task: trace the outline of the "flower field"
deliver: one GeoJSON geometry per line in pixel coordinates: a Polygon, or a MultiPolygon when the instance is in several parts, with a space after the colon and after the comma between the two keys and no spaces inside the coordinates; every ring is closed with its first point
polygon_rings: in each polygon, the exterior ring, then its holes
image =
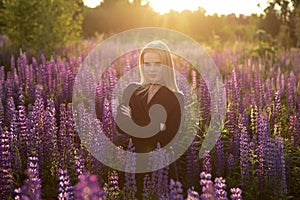
{"type": "MultiPolygon", "coordinates": [[[[196,73],[191,66],[178,62],[175,67],[193,86],[199,99],[201,116],[199,120],[198,133],[193,143],[181,158],[177,161],[179,180],[168,180],[169,167],[153,172],[151,176],[145,176],[142,196],[146,199],[268,199],[300,199],[300,53],[296,51],[283,52],[272,58],[267,54],[261,57],[256,55],[251,56],[240,50],[232,51],[225,49],[219,52],[214,51],[209,54],[219,69],[225,85],[227,102],[226,117],[221,135],[215,147],[203,159],[199,159],[198,154],[209,123],[211,110],[209,93],[201,75],[196,73]]],[[[22,53],[17,57],[12,57],[9,66],[0,66],[0,178],[0,199],[30,199],[34,200],[45,199],[134,199],[137,190],[135,174],[119,172],[104,165],[92,156],[81,142],[77,132],[73,118],[72,101],[72,92],[75,78],[85,55],[61,57],[54,55],[48,59],[42,55],[38,57],[30,57],[22,53]]],[[[133,55],[117,61],[114,66],[108,69],[103,80],[97,87],[94,97],[99,106],[98,113],[102,129],[112,140],[117,135],[113,118],[110,97],[118,79],[125,73],[124,69],[137,65],[137,57],[133,55]]],[[[91,127],[88,116],[82,118],[82,123],[91,127]]],[[[133,149],[129,142],[128,148],[133,149]]]]}

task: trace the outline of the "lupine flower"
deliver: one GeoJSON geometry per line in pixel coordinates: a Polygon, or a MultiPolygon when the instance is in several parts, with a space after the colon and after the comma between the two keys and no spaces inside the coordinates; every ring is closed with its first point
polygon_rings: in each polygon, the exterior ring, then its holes
{"type": "Polygon", "coordinates": [[[249,160],[250,154],[249,141],[249,137],[247,128],[245,125],[245,118],[243,117],[241,117],[239,121],[240,137],[240,166],[241,174],[243,177],[247,177],[249,176],[249,172],[248,170],[250,166],[250,162],[249,160]]]}
{"type": "Polygon", "coordinates": [[[165,150],[160,148],[160,144],[158,142],[157,144],[157,148],[153,152],[151,157],[150,157],[148,165],[149,169],[157,169],[159,170],[154,170],[151,175],[152,191],[153,193],[159,197],[161,197],[165,195],[168,190],[168,184],[166,185],[164,184],[168,183],[168,167],[164,168],[162,167],[165,166],[169,159],[168,155],[165,150]]]}
{"type": "Polygon", "coordinates": [[[235,164],[235,160],[233,155],[230,153],[227,157],[227,163],[226,161],[227,165],[227,171],[230,172],[234,169],[235,164]]]}
{"type": "Polygon", "coordinates": [[[99,187],[98,181],[96,175],[84,174],[83,174],[79,176],[79,182],[75,185],[74,190],[74,195],[76,200],[84,200],[88,199],[93,200],[100,200],[105,199],[106,194],[105,193],[103,189],[99,187]]]}
{"type": "Polygon", "coordinates": [[[193,186],[196,182],[200,181],[199,180],[197,175],[200,169],[198,158],[199,154],[196,146],[196,142],[194,141],[193,141],[187,152],[186,158],[185,171],[187,183],[186,182],[187,186],[193,186]]]}
{"type": "Polygon", "coordinates": [[[202,170],[208,173],[211,173],[212,168],[211,159],[211,158],[210,154],[207,150],[206,153],[203,159],[202,166],[202,170]]]}
{"type": "Polygon", "coordinates": [[[187,196],[186,200],[199,200],[200,198],[200,197],[197,191],[196,191],[192,189],[188,189],[187,192],[187,196]]]}
{"type": "MultiPolygon", "coordinates": [[[[126,172],[125,175],[125,181],[124,188],[125,196],[128,197],[132,198],[134,197],[136,192],[137,192],[136,182],[135,177],[135,171],[136,163],[136,159],[135,157],[131,159],[130,158],[126,158],[126,163],[125,165],[126,169],[131,171],[131,173],[126,172]]],[[[128,147],[128,151],[133,152],[135,151],[135,148],[133,144],[131,138],[129,141],[128,147]]]]}
{"type": "Polygon", "coordinates": [[[111,171],[109,174],[109,180],[107,188],[107,192],[108,198],[116,199],[120,198],[118,197],[119,195],[119,179],[117,171],[111,171]]]}
{"type": "Polygon", "coordinates": [[[174,181],[172,178],[170,181],[170,187],[169,185],[170,191],[170,193],[169,198],[173,200],[183,200],[182,192],[183,192],[182,188],[182,184],[178,181],[174,181]]]}
{"type": "Polygon", "coordinates": [[[1,176],[0,183],[0,193],[1,197],[6,198],[8,198],[11,193],[13,188],[12,184],[13,184],[12,170],[11,147],[9,133],[7,130],[3,131],[1,125],[0,127],[0,175],[1,176]]]}
{"type": "Polygon", "coordinates": [[[262,189],[265,185],[265,177],[267,169],[267,165],[266,160],[267,160],[268,144],[268,121],[261,115],[259,115],[258,120],[258,161],[259,159],[258,168],[257,175],[258,175],[262,189]]]}
{"type": "Polygon", "coordinates": [[[278,145],[279,155],[279,160],[280,164],[279,168],[281,175],[281,186],[285,194],[286,193],[287,195],[288,190],[287,192],[286,175],[285,163],[284,152],[284,142],[283,138],[279,137],[276,137],[277,145],[278,145]]]}
{"type": "Polygon", "coordinates": [[[27,147],[27,141],[28,141],[27,137],[28,132],[27,125],[27,120],[25,102],[25,98],[23,92],[22,87],[20,87],[19,103],[18,108],[18,125],[20,132],[19,141],[20,139],[20,155],[23,167],[27,165],[26,164],[25,161],[27,160],[27,156],[28,152],[27,147]]]}
{"type": "Polygon", "coordinates": [[[151,179],[149,175],[147,173],[144,177],[143,182],[143,191],[142,195],[143,199],[151,199],[152,192],[152,188],[151,179]]]}
{"type": "Polygon", "coordinates": [[[213,182],[211,180],[211,174],[205,172],[201,172],[200,175],[200,184],[202,187],[202,192],[203,192],[200,197],[201,197],[202,200],[213,200],[214,198],[214,191],[213,182]]]}
{"type": "Polygon", "coordinates": [[[219,178],[215,178],[215,182],[214,186],[215,192],[215,198],[219,200],[227,200],[227,192],[225,191],[226,187],[225,180],[221,177],[219,178]]]}
{"type": "Polygon", "coordinates": [[[231,188],[230,190],[231,194],[230,198],[233,200],[242,200],[242,190],[239,188],[231,188]]]}
{"type": "Polygon", "coordinates": [[[216,144],[216,171],[217,175],[221,176],[224,175],[225,169],[225,159],[224,148],[223,141],[219,138],[216,144]]]}
{"type": "Polygon", "coordinates": [[[74,198],[73,197],[73,187],[71,185],[70,181],[70,177],[68,175],[67,170],[65,170],[59,169],[59,181],[58,198],[59,200],[70,199],[74,198]]]}
{"type": "MultiPolygon", "coordinates": [[[[4,122],[4,107],[3,106],[1,96],[0,99],[0,125],[1,127],[4,122]]],[[[0,90],[1,88],[3,86],[0,86],[0,90]]],[[[1,94],[1,89],[0,92],[1,94]]]]}
{"type": "Polygon", "coordinates": [[[34,156],[33,157],[29,157],[29,159],[28,168],[26,172],[28,177],[28,179],[26,180],[21,188],[15,190],[15,191],[17,194],[16,198],[14,199],[21,200],[42,200],[41,195],[41,180],[39,177],[39,171],[38,158],[34,156]]]}

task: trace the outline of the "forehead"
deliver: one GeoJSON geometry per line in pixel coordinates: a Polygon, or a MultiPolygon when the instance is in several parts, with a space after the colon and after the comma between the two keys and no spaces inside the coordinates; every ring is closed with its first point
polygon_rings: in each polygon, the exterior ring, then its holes
{"type": "Polygon", "coordinates": [[[144,62],[160,62],[161,60],[159,54],[151,52],[146,52],[144,55],[144,62]]]}

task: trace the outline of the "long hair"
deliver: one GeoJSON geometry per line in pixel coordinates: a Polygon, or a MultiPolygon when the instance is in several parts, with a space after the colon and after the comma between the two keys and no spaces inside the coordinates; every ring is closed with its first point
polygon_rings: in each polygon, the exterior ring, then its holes
{"type": "Polygon", "coordinates": [[[162,41],[160,40],[156,40],[147,44],[141,51],[139,58],[139,63],[140,79],[140,83],[143,85],[148,83],[146,79],[145,81],[144,68],[144,55],[149,52],[158,54],[160,58],[161,62],[161,64],[166,67],[162,67],[163,85],[165,86],[169,89],[174,92],[180,92],[177,85],[176,81],[176,77],[174,67],[173,59],[170,50],[166,44],[162,41]]]}

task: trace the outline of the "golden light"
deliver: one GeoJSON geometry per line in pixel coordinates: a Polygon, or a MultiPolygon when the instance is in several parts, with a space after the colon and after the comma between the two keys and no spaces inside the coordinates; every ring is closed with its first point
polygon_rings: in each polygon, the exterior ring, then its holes
{"type": "MultiPolygon", "coordinates": [[[[207,15],[212,15],[216,13],[219,15],[226,14],[224,15],[233,13],[237,15],[242,14],[247,15],[251,15],[253,12],[258,14],[263,13],[263,9],[267,7],[267,1],[261,0],[251,0],[247,1],[237,0],[141,0],[143,5],[148,2],[153,9],[155,11],[161,14],[164,14],[170,12],[170,10],[175,10],[173,11],[181,12],[185,10],[196,11],[200,7],[204,8],[207,15]],[[257,6],[259,3],[260,7],[257,6]]],[[[93,8],[99,5],[104,0],[83,0],[85,5],[89,7],[93,8]]],[[[134,0],[129,0],[130,3],[134,0]]]]}
{"type": "Polygon", "coordinates": [[[242,0],[148,0],[151,7],[157,12],[161,14],[167,13],[171,10],[181,12],[184,10],[196,11],[199,7],[205,8],[206,14],[211,15],[215,14],[215,13],[220,15],[225,14],[229,14],[233,13],[238,15],[239,14],[250,15],[253,13],[262,13],[264,8],[267,6],[267,2],[262,0],[240,1],[242,0]],[[257,6],[259,3],[260,7],[257,6]]]}
{"type": "Polygon", "coordinates": [[[181,12],[184,10],[189,10],[194,11],[198,9],[199,3],[197,0],[196,1],[194,0],[149,0],[149,5],[157,12],[161,14],[167,13],[171,10],[181,12]]]}
{"type": "Polygon", "coordinates": [[[104,0],[83,0],[85,6],[86,4],[87,7],[94,8],[99,5],[100,5],[100,3],[104,0]]]}

